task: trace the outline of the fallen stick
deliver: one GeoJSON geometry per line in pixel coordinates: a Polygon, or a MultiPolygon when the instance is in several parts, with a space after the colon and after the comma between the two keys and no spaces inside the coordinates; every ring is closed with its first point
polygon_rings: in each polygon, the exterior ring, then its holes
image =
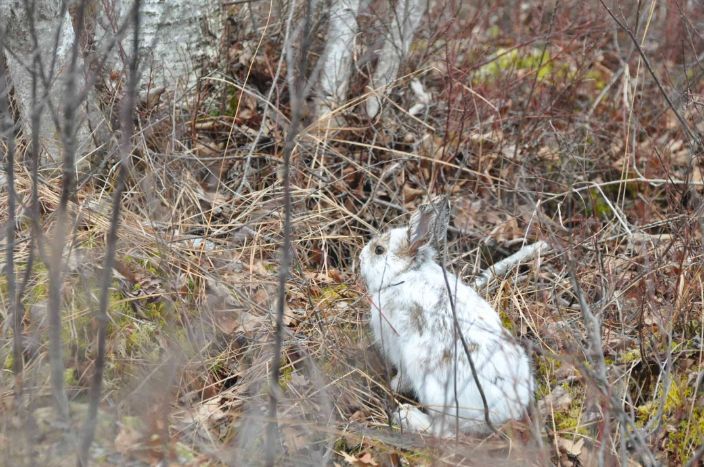
{"type": "Polygon", "coordinates": [[[547,243],[542,240],[526,246],[512,255],[496,263],[485,270],[473,281],[472,286],[476,288],[484,287],[494,279],[503,276],[516,266],[528,260],[533,258],[542,252],[548,252],[551,248],[547,243]]]}

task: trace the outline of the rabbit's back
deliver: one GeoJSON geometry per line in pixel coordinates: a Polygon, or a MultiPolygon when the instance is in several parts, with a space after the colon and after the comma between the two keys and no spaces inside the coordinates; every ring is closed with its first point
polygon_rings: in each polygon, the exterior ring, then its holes
{"type": "Polygon", "coordinates": [[[447,283],[440,265],[431,263],[397,276],[396,283],[377,294],[378,312],[372,314],[372,328],[382,351],[408,381],[423,404],[449,414],[458,413],[469,430],[479,432],[485,428],[482,398],[474,378],[466,353],[470,353],[480,384],[488,403],[492,419],[497,424],[519,416],[528,404],[532,393],[532,377],[529,361],[524,351],[503,328],[499,317],[492,307],[471,288],[463,283],[452,273],[445,271],[447,283]],[[455,330],[455,316],[464,340],[464,345],[455,330]]]}

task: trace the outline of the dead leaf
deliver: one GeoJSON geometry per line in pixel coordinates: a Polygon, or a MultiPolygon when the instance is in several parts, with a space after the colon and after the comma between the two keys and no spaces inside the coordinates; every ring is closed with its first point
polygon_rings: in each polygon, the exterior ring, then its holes
{"type": "Polygon", "coordinates": [[[539,402],[539,406],[542,413],[550,413],[554,411],[559,411],[567,409],[573,401],[572,397],[566,389],[562,385],[558,385],[546,396],[539,402]]]}
{"type": "Polygon", "coordinates": [[[309,384],[309,380],[300,372],[296,371],[291,374],[291,379],[290,384],[298,388],[301,388],[306,386],[309,384]]]}
{"type": "Polygon", "coordinates": [[[368,466],[377,466],[379,465],[374,459],[371,453],[366,452],[357,457],[351,455],[344,452],[340,452],[340,454],[347,463],[351,465],[359,467],[368,466]]]}
{"type": "Polygon", "coordinates": [[[270,295],[268,291],[265,287],[259,287],[252,296],[253,301],[258,305],[263,306],[267,306],[270,301],[270,295]]]}
{"type": "Polygon", "coordinates": [[[141,435],[138,430],[128,425],[120,425],[120,430],[114,441],[114,446],[117,451],[123,454],[126,454],[133,450],[137,446],[141,444],[141,435]]]}
{"type": "Polygon", "coordinates": [[[419,146],[419,154],[425,158],[428,158],[434,160],[439,160],[443,154],[444,146],[444,140],[438,135],[429,134],[425,134],[422,139],[419,146]]]}
{"type": "Polygon", "coordinates": [[[519,238],[523,236],[523,232],[519,227],[516,218],[510,218],[494,228],[489,235],[489,236],[497,241],[497,242],[502,243],[519,238]]]}
{"type": "Polygon", "coordinates": [[[227,335],[232,335],[239,327],[239,322],[232,316],[228,314],[224,313],[215,313],[216,321],[216,325],[220,331],[227,335]]]}
{"type": "Polygon", "coordinates": [[[503,139],[503,132],[500,130],[491,129],[483,133],[474,132],[470,134],[469,139],[472,148],[476,151],[486,151],[495,148],[503,139]]]}
{"type": "Polygon", "coordinates": [[[350,465],[356,465],[356,461],[357,459],[353,456],[343,451],[338,452],[345,462],[346,462],[350,465]]]}
{"type": "Polygon", "coordinates": [[[209,428],[213,428],[217,421],[221,420],[227,417],[227,415],[222,408],[218,397],[216,397],[205,401],[198,406],[191,414],[191,416],[194,422],[199,423],[209,428]]]}
{"type": "Polygon", "coordinates": [[[360,422],[364,421],[367,417],[366,413],[362,410],[357,410],[349,417],[350,421],[360,422]]]}
{"type": "Polygon", "coordinates": [[[584,440],[585,439],[581,438],[576,441],[570,440],[563,438],[558,438],[557,443],[560,450],[566,454],[569,458],[574,459],[578,459],[581,453],[584,446],[584,440]]]}
{"type": "Polygon", "coordinates": [[[377,466],[379,465],[374,459],[370,452],[366,452],[357,458],[357,464],[355,465],[366,465],[377,466]]]}
{"type": "Polygon", "coordinates": [[[305,315],[305,310],[298,308],[294,309],[286,305],[284,312],[284,325],[291,327],[295,327],[302,319],[305,315]]]}

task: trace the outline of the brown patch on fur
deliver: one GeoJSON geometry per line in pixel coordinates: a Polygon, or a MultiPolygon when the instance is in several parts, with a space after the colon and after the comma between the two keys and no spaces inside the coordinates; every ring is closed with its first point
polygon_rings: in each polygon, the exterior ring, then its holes
{"type": "Polygon", "coordinates": [[[440,363],[442,365],[449,365],[453,360],[453,353],[451,349],[445,349],[443,352],[440,363]]]}
{"type": "MultiPolygon", "coordinates": [[[[472,342],[467,342],[467,349],[471,355],[479,349],[479,344],[472,342]]],[[[442,359],[443,363],[447,360],[449,362],[452,357],[452,353],[450,349],[446,349],[443,353],[442,359]]],[[[464,356],[464,349],[460,342],[458,344],[459,352],[464,356]]]]}
{"type": "Polygon", "coordinates": [[[449,301],[448,292],[446,288],[442,288],[439,292],[440,298],[436,304],[434,308],[440,310],[444,310],[449,308],[449,301]]]}
{"type": "Polygon", "coordinates": [[[409,311],[409,315],[410,321],[412,325],[421,336],[424,332],[427,326],[427,322],[425,317],[423,308],[417,303],[413,303],[409,311]]]}
{"type": "Polygon", "coordinates": [[[406,242],[404,244],[399,246],[397,250],[396,255],[400,257],[407,257],[412,258],[415,254],[414,250],[413,252],[408,241],[404,241],[406,242]]]}

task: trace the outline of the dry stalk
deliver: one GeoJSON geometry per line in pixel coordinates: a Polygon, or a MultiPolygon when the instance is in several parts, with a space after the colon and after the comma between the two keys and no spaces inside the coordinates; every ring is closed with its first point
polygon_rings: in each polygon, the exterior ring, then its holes
{"type": "Polygon", "coordinates": [[[108,321],[107,309],[109,302],[110,292],[120,221],[122,198],[125,189],[127,174],[129,170],[129,160],[132,151],[133,117],[137,92],[139,51],[140,15],[139,9],[141,4],[141,0],[135,0],[130,11],[129,19],[133,27],[132,32],[132,55],[128,63],[127,82],[126,94],[122,102],[121,115],[120,158],[117,185],[113,194],[112,213],[107,239],[107,249],[104,262],[100,287],[100,299],[96,317],[98,323],[97,344],[97,352],[91,384],[88,415],[84,425],[78,457],[78,465],[88,465],[90,447],[94,439],[104,374],[106,351],[106,333],[108,321]]]}

